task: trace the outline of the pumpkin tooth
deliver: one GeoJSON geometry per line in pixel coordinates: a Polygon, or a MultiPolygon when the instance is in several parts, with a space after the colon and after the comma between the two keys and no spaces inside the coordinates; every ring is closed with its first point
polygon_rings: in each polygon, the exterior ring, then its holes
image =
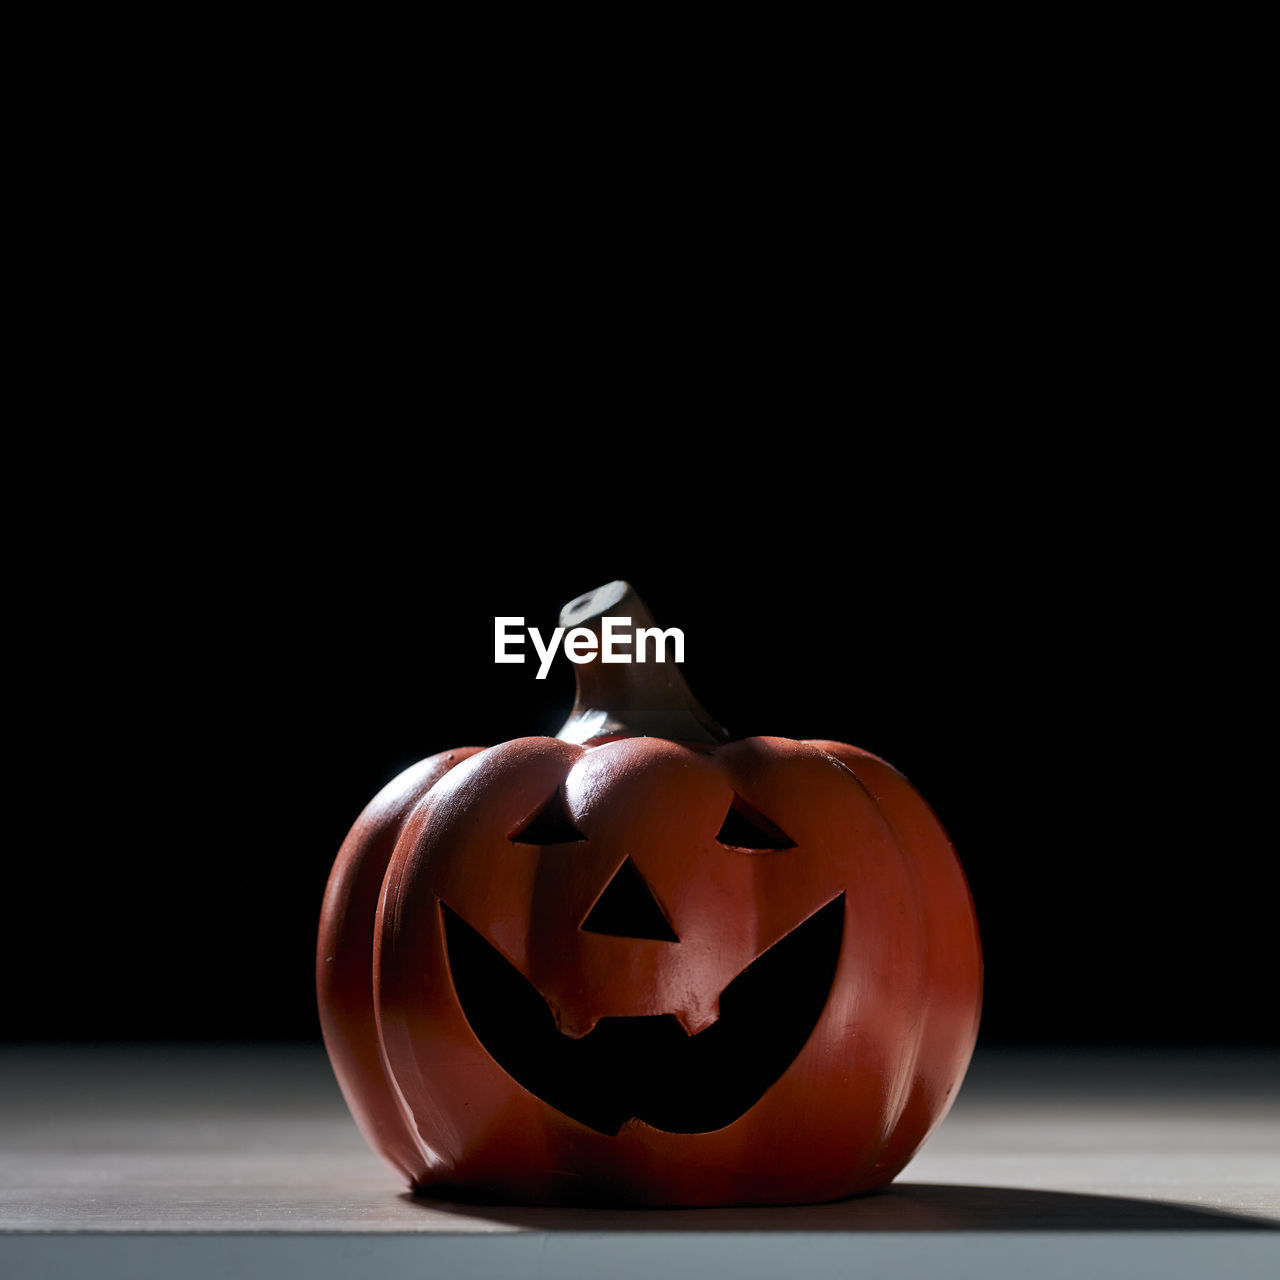
{"type": "Polygon", "coordinates": [[[711,1027],[719,1020],[720,1013],[718,1000],[705,1008],[681,1009],[673,1015],[688,1037],[694,1037],[711,1027]]]}
{"type": "Polygon", "coordinates": [[[567,1014],[552,1003],[548,1001],[558,1032],[570,1039],[580,1040],[592,1032],[598,1023],[598,1015],[567,1014]]]}

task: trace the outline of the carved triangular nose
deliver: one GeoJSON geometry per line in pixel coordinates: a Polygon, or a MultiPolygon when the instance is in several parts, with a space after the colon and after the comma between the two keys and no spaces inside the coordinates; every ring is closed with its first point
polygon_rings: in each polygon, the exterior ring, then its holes
{"type": "Polygon", "coordinates": [[[650,889],[631,859],[627,858],[612,878],[582,924],[582,930],[600,934],[675,942],[679,940],[650,889]]]}

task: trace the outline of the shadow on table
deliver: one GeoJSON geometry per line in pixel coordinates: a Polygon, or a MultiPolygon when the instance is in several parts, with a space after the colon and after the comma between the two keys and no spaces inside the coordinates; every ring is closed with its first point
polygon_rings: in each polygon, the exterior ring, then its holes
{"type": "Polygon", "coordinates": [[[875,1231],[879,1232],[946,1231],[1188,1231],[1215,1230],[1278,1231],[1280,1222],[1246,1215],[1158,1201],[1073,1193],[978,1186],[900,1183],[873,1194],[824,1205],[707,1209],[632,1209],[506,1206],[427,1199],[404,1193],[404,1201],[507,1225],[540,1230],[703,1231],[875,1231]]]}

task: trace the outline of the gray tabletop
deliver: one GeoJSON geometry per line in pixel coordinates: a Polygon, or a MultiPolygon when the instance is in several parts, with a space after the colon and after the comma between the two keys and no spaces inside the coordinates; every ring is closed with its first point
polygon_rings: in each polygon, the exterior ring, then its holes
{"type": "Polygon", "coordinates": [[[761,1210],[591,1210],[464,1206],[414,1199],[365,1146],[344,1108],[321,1049],[309,1047],[62,1048],[0,1049],[0,1270],[7,1276],[293,1275],[534,1276],[680,1276],[721,1269],[737,1276],[873,1274],[892,1266],[896,1280],[913,1275],[1135,1275],[1154,1268],[1169,1276],[1280,1274],[1280,1055],[1262,1052],[980,1051],[952,1114],[891,1189],[833,1205],[761,1210]]]}

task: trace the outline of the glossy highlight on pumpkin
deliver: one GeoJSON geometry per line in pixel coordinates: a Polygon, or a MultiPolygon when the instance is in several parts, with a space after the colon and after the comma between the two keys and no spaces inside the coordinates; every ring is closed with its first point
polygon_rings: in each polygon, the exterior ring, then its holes
{"type": "MultiPolygon", "coordinates": [[[[322,1028],[343,1093],[369,1141],[418,1192],[532,1203],[759,1204],[830,1200],[882,1186],[901,1170],[953,1101],[976,1038],[981,989],[981,953],[968,885],[945,832],[907,780],[877,757],[841,743],[761,737],[730,741],[667,668],[658,687],[643,667],[582,668],[575,714],[559,738],[533,737],[435,755],[389,784],[358,820],[337,858],[323,908],[317,963],[322,1028]],[[606,723],[608,734],[583,739],[584,726],[606,723]]],[[[624,590],[637,627],[648,612],[624,590]]],[[[609,584],[607,609],[616,614],[620,584],[609,584]]],[[[585,596],[575,611],[593,617],[585,596]]]]}

